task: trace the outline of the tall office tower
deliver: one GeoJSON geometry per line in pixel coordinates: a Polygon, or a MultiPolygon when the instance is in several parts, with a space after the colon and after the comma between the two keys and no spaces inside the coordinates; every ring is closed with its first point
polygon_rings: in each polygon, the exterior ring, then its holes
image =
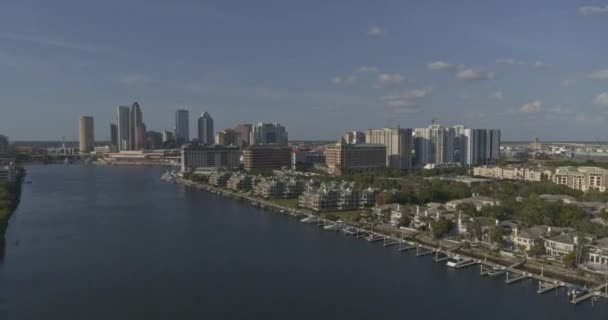
{"type": "Polygon", "coordinates": [[[81,116],[79,123],[79,149],[81,153],[84,153],[93,151],[95,139],[94,138],[94,122],[93,117],[87,116],[81,116]]]}
{"type": "Polygon", "coordinates": [[[487,140],[487,151],[485,160],[485,164],[497,164],[500,159],[501,134],[501,132],[499,129],[486,129],[486,133],[488,137],[487,140]]]}
{"type": "Polygon", "coordinates": [[[214,123],[213,119],[208,112],[205,111],[198,119],[198,137],[199,143],[206,144],[213,144],[214,136],[214,123]]]}
{"type": "Polygon", "coordinates": [[[404,170],[412,168],[412,154],[413,146],[412,129],[398,128],[384,128],[382,129],[370,129],[365,132],[365,142],[369,144],[380,144],[386,146],[386,166],[392,168],[404,170]]]}
{"type": "Polygon", "coordinates": [[[111,146],[119,147],[118,146],[118,127],[116,124],[112,123],[110,124],[110,128],[111,146]]]}
{"type": "Polygon", "coordinates": [[[420,128],[414,129],[414,140],[416,159],[416,165],[420,167],[429,164],[436,164],[449,163],[454,161],[454,129],[441,127],[442,126],[434,124],[426,128],[420,128]]]}
{"type": "Polygon", "coordinates": [[[178,144],[180,145],[189,141],[189,111],[184,109],[178,109],[175,114],[175,138],[178,144]]]}
{"type": "Polygon", "coordinates": [[[284,126],[277,123],[262,123],[260,122],[252,127],[251,137],[250,139],[251,145],[269,144],[273,144],[288,145],[288,134],[284,126]]]}
{"type": "Polygon", "coordinates": [[[366,134],[362,132],[358,131],[350,131],[344,134],[344,138],[347,144],[352,144],[365,143],[366,141],[366,134]]]}
{"type": "Polygon", "coordinates": [[[251,137],[252,128],[252,124],[244,123],[246,124],[239,124],[233,129],[238,132],[241,140],[241,144],[240,142],[241,147],[246,147],[250,145],[251,143],[250,139],[251,137]]]}
{"type": "Polygon", "coordinates": [[[130,150],[140,150],[145,148],[145,130],[143,126],[143,115],[139,104],[136,102],[132,104],[130,112],[130,150]]]}
{"type": "Polygon", "coordinates": [[[0,154],[7,154],[9,151],[9,141],[8,137],[4,135],[0,135],[0,154]]]}
{"type": "Polygon", "coordinates": [[[130,126],[130,110],[128,106],[119,106],[118,109],[117,121],[118,125],[118,151],[124,151],[131,150],[131,146],[130,141],[131,143],[130,134],[131,131],[130,126]]]}

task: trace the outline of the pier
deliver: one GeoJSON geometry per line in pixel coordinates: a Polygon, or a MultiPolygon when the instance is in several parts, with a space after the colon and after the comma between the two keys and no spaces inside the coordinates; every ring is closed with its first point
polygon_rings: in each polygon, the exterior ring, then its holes
{"type": "Polygon", "coordinates": [[[386,247],[392,246],[400,244],[402,240],[396,241],[398,240],[394,240],[390,237],[386,237],[386,235],[383,240],[383,246],[386,247]]]}
{"type": "Polygon", "coordinates": [[[431,249],[426,249],[420,245],[419,244],[416,248],[416,256],[424,256],[433,254],[437,250],[431,249]]]}
{"type": "Polygon", "coordinates": [[[523,280],[529,277],[528,273],[526,272],[525,272],[518,274],[516,272],[510,271],[508,271],[507,270],[505,283],[508,284],[512,284],[519,281],[523,280]],[[516,276],[510,278],[509,275],[512,274],[516,274],[516,276]]]}
{"type": "Polygon", "coordinates": [[[543,282],[542,280],[540,281],[539,282],[539,286],[537,292],[537,293],[542,295],[543,294],[548,292],[552,290],[555,290],[561,287],[563,284],[556,281],[553,283],[547,282],[543,282]]]}

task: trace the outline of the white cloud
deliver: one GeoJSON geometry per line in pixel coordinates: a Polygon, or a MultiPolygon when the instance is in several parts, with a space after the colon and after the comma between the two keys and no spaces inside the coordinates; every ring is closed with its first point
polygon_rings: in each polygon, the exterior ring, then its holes
{"type": "Polygon", "coordinates": [[[405,92],[402,94],[386,96],[381,98],[381,100],[386,101],[387,105],[391,108],[393,112],[400,113],[416,113],[422,111],[421,107],[418,102],[422,99],[428,97],[432,93],[433,89],[432,87],[427,87],[425,88],[415,89],[405,92]]]}
{"type": "Polygon", "coordinates": [[[603,5],[605,6],[584,6],[580,8],[579,9],[579,13],[583,15],[601,15],[608,14],[608,5],[603,5]]]}
{"type": "Polygon", "coordinates": [[[601,69],[603,70],[599,70],[595,71],[589,75],[589,78],[600,80],[608,80],[608,69],[601,69]]]}
{"type": "Polygon", "coordinates": [[[371,66],[363,66],[359,68],[354,72],[359,73],[375,73],[379,72],[379,69],[377,67],[371,66]]]}
{"type": "Polygon", "coordinates": [[[332,79],[332,83],[333,83],[336,85],[349,86],[355,84],[357,80],[357,77],[354,75],[348,75],[346,76],[337,76],[332,79]]]}
{"type": "Polygon", "coordinates": [[[432,71],[436,71],[455,72],[463,69],[466,67],[463,65],[458,65],[449,63],[442,61],[437,61],[428,64],[428,68],[432,71]]]}
{"type": "Polygon", "coordinates": [[[543,69],[548,67],[549,66],[545,63],[541,61],[536,61],[533,65],[534,68],[539,69],[543,69]]]}
{"type": "Polygon", "coordinates": [[[495,74],[492,72],[481,69],[479,69],[468,68],[460,71],[456,74],[457,79],[465,81],[489,80],[493,79],[495,74]]]}
{"type": "Polygon", "coordinates": [[[576,85],[576,81],[572,80],[571,80],[566,79],[561,81],[561,86],[564,87],[571,87],[576,85]]]}
{"type": "Polygon", "coordinates": [[[403,83],[406,81],[405,77],[400,74],[396,73],[392,74],[386,73],[382,73],[378,75],[375,85],[373,86],[377,88],[378,88],[395,86],[403,83]]]}
{"type": "Polygon", "coordinates": [[[598,94],[595,99],[595,104],[602,106],[608,106],[608,92],[603,92],[599,94],[598,94]]]}
{"type": "Polygon", "coordinates": [[[386,34],[386,30],[384,28],[377,26],[370,26],[368,29],[367,34],[368,36],[373,37],[381,37],[385,35],[386,34]]]}
{"type": "Polygon", "coordinates": [[[491,95],[491,99],[492,98],[496,100],[501,101],[505,98],[504,97],[503,91],[500,90],[495,92],[491,95]]]}
{"type": "Polygon", "coordinates": [[[525,113],[529,114],[532,113],[536,113],[540,112],[542,104],[542,102],[538,100],[535,100],[535,101],[527,103],[521,106],[521,108],[519,110],[520,113],[525,113]]]}

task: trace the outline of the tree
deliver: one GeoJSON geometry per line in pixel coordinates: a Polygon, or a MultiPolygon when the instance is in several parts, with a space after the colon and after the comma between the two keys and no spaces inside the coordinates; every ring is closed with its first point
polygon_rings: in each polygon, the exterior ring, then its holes
{"type": "Polygon", "coordinates": [[[544,254],[545,253],[545,249],[544,244],[541,240],[541,242],[538,242],[533,245],[530,250],[530,254],[533,256],[538,257],[544,254]]]}
{"type": "Polygon", "coordinates": [[[607,208],[605,208],[600,211],[599,216],[604,222],[606,224],[608,224],[608,210],[605,209],[607,208]]]}
{"type": "Polygon", "coordinates": [[[401,227],[409,227],[411,222],[411,220],[410,216],[406,214],[402,214],[402,217],[400,218],[399,225],[401,227]]]}
{"type": "Polygon", "coordinates": [[[440,218],[439,220],[433,220],[431,223],[432,232],[435,239],[439,239],[448,234],[452,226],[452,222],[451,221],[444,218],[440,218]]]}
{"type": "Polygon", "coordinates": [[[392,202],[392,195],[390,192],[386,191],[382,191],[376,195],[376,205],[380,206],[383,205],[388,204],[392,202]]]}
{"type": "Polygon", "coordinates": [[[479,221],[475,220],[473,223],[473,226],[474,236],[476,240],[481,240],[482,236],[482,232],[483,232],[481,224],[479,221]]]}
{"type": "Polygon", "coordinates": [[[571,252],[566,255],[567,256],[562,257],[562,262],[567,266],[571,267],[575,267],[576,265],[576,252],[574,251],[571,252]]]}
{"type": "Polygon", "coordinates": [[[493,226],[490,230],[489,234],[490,240],[492,244],[496,244],[498,247],[502,247],[504,244],[503,233],[501,228],[497,226],[493,226]]]}

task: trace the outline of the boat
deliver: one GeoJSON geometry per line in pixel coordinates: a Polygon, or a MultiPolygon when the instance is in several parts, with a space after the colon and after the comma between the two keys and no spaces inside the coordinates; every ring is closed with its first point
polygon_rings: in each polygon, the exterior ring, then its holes
{"type": "Polygon", "coordinates": [[[585,287],[577,285],[573,285],[568,289],[567,294],[569,298],[574,299],[589,292],[589,290],[585,287]]]}
{"type": "Polygon", "coordinates": [[[448,267],[457,268],[458,268],[466,264],[470,263],[474,261],[473,259],[467,257],[463,257],[459,255],[457,255],[453,257],[449,259],[448,259],[446,264],[448,267]]]}
{"type": "Polygon", "coordinates": [[[306,223],[317,223],[319,220],[319,218],[311,215],[307,217],[300,220],[301,222],[306,223]]]}
{"type": "Polygon", "coordinates": [[[327,225],[323,227],[324,230],[333,231],[340,231],[343,227],[343,222],[339,220],[336,223],[327,225]]]}
{"type": "Polygon", "coordinates": [[[506,268],[503,266],[494,266],[494,267],[489,270],[488,269],[487,275],[491,277],[501,275],[506,273],[506,268]]]}
{"type": "Polygon", "coordinates": [[[345,228],[341,231],[347,235],[356,235],[357,233],[357,229],[354,227],[350,226],[345,228]]]}
{"type": "Polygon", "coordinates": [[[367,241],[369,242],[373,242],[380,241],[384,239],[385,238],[379,235],[373,234],[375,233],[370,233],[368,237],[367,236],[367,241]]]}

